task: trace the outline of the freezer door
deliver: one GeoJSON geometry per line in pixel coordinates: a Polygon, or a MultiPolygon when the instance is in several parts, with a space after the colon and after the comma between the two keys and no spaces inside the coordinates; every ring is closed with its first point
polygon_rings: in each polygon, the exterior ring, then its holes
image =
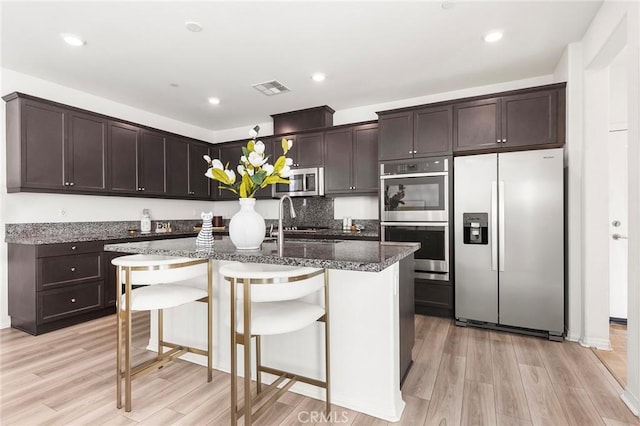
{"type": "Polygon", "coordinates": [[[454,191],[455,267],[455,318],[475,320],[498,323],[497,243],[494,237],[497,230],[493,225],[497,219],[496,215],[497,193],[496,187],[497,177],[497,153],[464,157],[455,157],[454,162],[454,191]],[[488,244],[463,244],[463,213],[489,213],[488,244]]]}
{"type": "Polygon", "coordinates": [[[564,278],[563,181],[563,149],[553,149],[498,154],[500,232],[499,319],[500,324],[562,333],[564,329],[564,278]]]}

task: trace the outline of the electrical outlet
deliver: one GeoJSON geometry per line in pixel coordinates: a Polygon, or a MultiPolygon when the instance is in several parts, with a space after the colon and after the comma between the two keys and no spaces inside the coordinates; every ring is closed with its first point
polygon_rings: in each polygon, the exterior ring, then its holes
{"type": "Polygon", "coordinates": [[[59,212],[59,217],[66,217],[67,215],[67,210],[64,208],[59,208],[58,214],[59,212]]]}

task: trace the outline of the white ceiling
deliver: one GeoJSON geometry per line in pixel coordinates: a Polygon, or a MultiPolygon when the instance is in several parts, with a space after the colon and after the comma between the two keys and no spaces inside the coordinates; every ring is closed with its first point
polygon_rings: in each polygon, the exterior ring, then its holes
{"type": "Polygon", "coordinates": [[[580,40],[602,2],[598,1],[552,1],[452,2],[454,8],[444,9],[441,2],[345,2],[187,2],[3,1],[2,6],[2,66],[207,129],[216,130],[271,120],[268,115],[326,104],[337,110],[476,86],[551,74],[568,43],[580,40]],[[274,78],[292,89],[290,93],[267,97],[250,86],[274,78]],[[88,41],[84,47],[73,48],[62,42],[60,33],[76,33],[88,41]],[[504,30],[504,39],[495,44],[486,44],[481,36],[495,28],[504,30]],[[188,32],[183,23],[196,20],[204,29],[199,33],[188,32]],[[327,74],[326,82],[316,83],[309,78],[316,70],[327,74]],[[213,95],[221,99],[221,104],[213,107],[206,100],[213,95]]]}

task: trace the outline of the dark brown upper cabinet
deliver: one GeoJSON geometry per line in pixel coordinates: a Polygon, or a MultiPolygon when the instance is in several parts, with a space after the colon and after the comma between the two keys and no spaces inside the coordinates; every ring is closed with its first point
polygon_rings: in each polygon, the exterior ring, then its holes
{"type": "Polygon", "coordinates": [[[110,181],[109,190],[112,192],[133,193],[140,192],[141,186],[138,179],[139,174],[138,170],[139,164],[139,143],[140,133],[138,127],[123,123],[111,121],[109,123],[109,149],[110,175],[110,181]]]}
{"type": "Polygon", "coordinates": [[[378,125],[374,123],[326,131],[324,136],[325,146],[325,195],[337,194],[372,193],[377,191],[378,173],[377,169],[378,147],[378,125]]]}
{"type": "MultiPolygon", "coordinates": [[[[236,141],[238,142],[225,143],[218,146],[214,146],[214,152],[219,153],[212,158],[219,158],[225,167],[228,162],[228,168],[236,173],[236,179],[240,179],[237,169],[240,159],[243,154],[241,148],[247,144],[243,141],[236,141]]],[[[216,200],[231,200],[238,199],[239,196],[230,190],[219,188],[219,184],[216,180],[214,187],[215,190],[213,198],[216,200]]]]}
{"type": "Polygon", "coordinates": [[[565,97],[564,86],[541,90],[527,90],[522,93],[516,93],[503,96],[474,100],[454,105],[454,152],[481,151],[496,151],[563,146],[565,138],[565,97]]]}
{"type": "Polygon", "coordinates": [[[212,148],[210,144],[203,143],[191,142],[189,145],[189,152],[188,156],[189,160],[188,166],[189,178],[188,191],[189,195],[198,198],[207,199],[211,197],[213,186],[213,181],[207,177],[205,175],[208,166],[204,159],[204,155],[211,155],[212,148]]]}
{"type": "Polygon", "coordinates": [[[109,147],[111,170],[109,190],[113,192],[136,193],[147,195],[166,195],[165,158],[165,138],[163,134],[116,121],[109,121],[109,147]]]}
{"type": "Polygon", "coordinates": [[[102,191],[106,190],[107,162],[107,121],[99,117],[74,111],[68,112],[68,127],[69,141],[67,149],[68,166],[66,176],[65,183],[71,190],[86,191],[102,191]]]}
{"type": "Polygon", "coordinates": [[[379,159],[384,161],[424,157],[438,155],[449,155],[452,151],[452,108],[449,104],[444,106],[428,107],[413,110],[390,113],[381,113],[379,117],[379,159]]]}
{"type": "MultiPolygon", "coordinates": [[[[324,154],[324,132],[316,132],[314,133],[299,134],[294,136],[286,136],[286,138],[293,141],[293,145],[287,156],[293,159],[293,168],[323,167],[324,163],[323,152],[324,154]]],[[[281,154],[281,148],[276,149],[276,153],[281,154]]]]}
{"type": "Polygon", "coordinates": [[[104,190],[106,182],[106,121],[92,116],[64,109],[52,104],[31,99],[20,98],[13,94],[4,98],[7,102],[7,192],[30,191],[55,192],[104,190]]]}
{"type": "MultiPolygon", "coordinates": [[[[188,141],[177,137],[169,137],[166,142],[166,166],[167,188],[167,194],[172,196],[181,197],[186,197],[191,195],[189,186],[190,174],[190,158],[189,154],[190,148],[188,141]]],[[[202,160],[203,174],[206,170],[206,163],[202,160]]]]}
{"type": "Polygon", "coordinates": [[[161,195],[166,193],[166,177],[165,172],[166,168],[165,145],[165,135],[160,133],[141,128],[140,135],[140,148],[139,186],[138,190],[146,194],[161,195]]]}

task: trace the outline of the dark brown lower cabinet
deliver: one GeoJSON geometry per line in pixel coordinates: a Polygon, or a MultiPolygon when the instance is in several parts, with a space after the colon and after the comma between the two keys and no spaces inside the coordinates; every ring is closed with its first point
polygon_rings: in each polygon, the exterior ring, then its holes
{"type": "Polygon", "coordinates": [[[414,256],[412,255],[405,258],[399,262],[399,342],[400,346],[399,350],[400,366],[400,384],[402,385],[412,365],[412,352],[415,341],[415,307],[413,287],[414,277],[414,256]]]}
{"type": "Polygon", "coordinates": [[[103,259],[103,241],[93,241],[42,245],[8,244],[8,304],[11,326],[34,335],[54,330],[113,313],[116,309],[105,304],[105,279],[103,259]]]}
{"type": "Polygon", "coordinates": [[[417,314],[437,316],[451,318],[453,317],[454,302],[453,285],[448,281],[421,279],[417,278],[415,281],[415,306],[417,314]]]}

